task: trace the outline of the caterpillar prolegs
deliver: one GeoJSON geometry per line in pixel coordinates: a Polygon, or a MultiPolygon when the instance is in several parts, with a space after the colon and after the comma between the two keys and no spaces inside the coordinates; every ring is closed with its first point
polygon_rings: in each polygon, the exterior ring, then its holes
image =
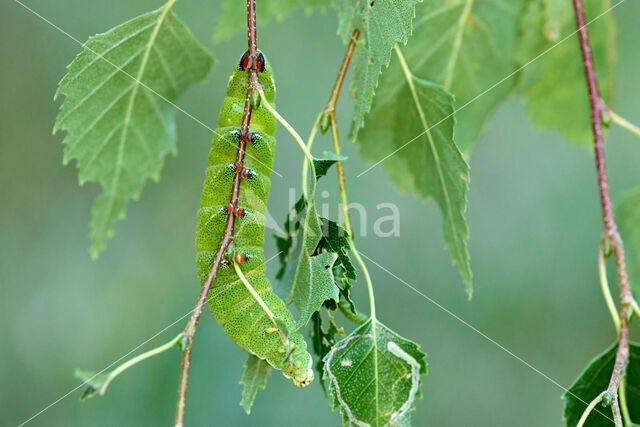
{"type": "MultiPolygon", "coordinates": [[[[235,215],[234,239],[227,252],[226,261],[220,265],[208,296],[210,309],[228,336],[246,350],[279,369],[298,386],[305,386],[313,380],[312,360],[303,337],[299,332],[287,332],[295,327],[293,316],[284,303],[274,292],[267,277],[263,249],[266,204],[270,188],[270,175],[274,157],[276,120],[266,108],[253,108],[248,134],[243,135],[241,127],[248,84],[248,56],[246,52],[231,75],[211,147],[198,217],[197,238],[197,263],[202,285],[206,279],[218,248],[224,236],[228,215],[235,215]],[[270,311],[266,310],[243,283],[233,267],[236,262],[248,282],[270,311]],[[236,172],[241,175],[237,207],[229,204],[236,172]],[[246,153],[243,164],[236,163],[238,146],[242,137],[246,139],[246,153]]],[[[275,97],[275,87],[271,67],[261,52],[257,60],[258,76],[267,100],[272,104],[275,97]]]]}

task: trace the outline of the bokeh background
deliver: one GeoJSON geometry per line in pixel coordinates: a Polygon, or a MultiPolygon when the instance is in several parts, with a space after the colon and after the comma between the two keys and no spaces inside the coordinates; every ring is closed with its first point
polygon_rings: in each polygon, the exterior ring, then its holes
{"type": "MultiPolygon", "coordinates": [[[[99,189],[95,184],[78,188],[75,165],[62,166],[62,134],[50,134],[59,104],[52,101],[56,85],[80,47],[75,42],[11,0],[0,6],[0,425],[18,425],[51,404],[80,384],[71,374],[77,366],[99,371],[191,310],[199,288],[194,265],[195,221],[211,133],[178,112],[179,156],[168,158],[160,182],[147,184],[140,200],[129,205],[126,220],[117,223],[115,236],[99,260],[92,262],[87,251],[90,206],[99,189]]],[[[601,224],[592,151],[568,143],[556,133],[531,126],[521,99],[508,101],[495,114],[471,156],[472,178],[468,214],[475,293],[471,303],[442,243],[440,214],[433,202],[425,203],[393,189],[381,167],[357,179],[364,167],[354,144],[344,146],[350,200],[364,205],[369,211],[368,236],[358,238],[361,251],[562,385],[569,386],[591,358],[614,341],[614,331],[598,285],[596,259],[601,224]],[[401,210],[401,237],[380,239],[371,233],[378,203],[394,202],[401,210]]],[[[380,320],[402,335],[420,343],[428,354],[429,371],[413,418],[415,425],[492,426],[561,426],[561,389],[380,269],[371,265],[380,320]]],[[[269,379],[268,392],[260,392],[251,417],[238,404],[241,392],[239,381],[245,356],[206,312],[200,324],[195,342],[187,418],[189,425],[340,425],[340,414],[331,411],[318,383],[299,391],[276,371],[269,379]]],[[[283,22],[272,22],[259,28],[260,45],[274,65],[279,90],[277,107],[305,135],[329,94],[344,48],[334,31],[337,21],[332,11],[311,17],[299,11],[283,22]]],[[[63,398],[32,421],[29,425],[169,425],[173,420],[180,354],[174,350],[146,362],[115,380],[106,396],[81,403],[79,390],[63,398]]],[[[229,72],[246,47],[244,34],[215,45],[211,37],[219,12],[216,2],[198,0],[178,3],[175,9],[219,60],[207,83],[191,88],[178,104],[214,128],[229,72]]],[[[106,2],[29,0],[27,4],[80,41],[160,5],[149,0],[106,2]]],[[[640,3],[630,1],[614,10],[619,30],[615,106],[622,115],[640,121],[640,57],[638,53],[640,3]]],[[[640,183],[640,141],[619,129],[612,129],[608,138],[610,177],[614,198],[640,183]]],[[[288,209],[289,187],[298,187],[302,157],[294,141],[280,129],[275,167],[285,178],[274,177],[269,209],[281,221],[288,209]]],[[[338,109],[343,136],[347,133],[352,101],[344,95],[338,109]]],[[[336,182],[332,176],[321,185],[329,192],[330,214],[338,215],[336,182]]],[[[179,322],[144,347],[156,346],[178,333],[185,321],[179,322]]],[[[355,290],[362,311],[369,308],[363,284],[355,290]]],[[[266,256],[276,252],[270,239],[266,256]]]]}

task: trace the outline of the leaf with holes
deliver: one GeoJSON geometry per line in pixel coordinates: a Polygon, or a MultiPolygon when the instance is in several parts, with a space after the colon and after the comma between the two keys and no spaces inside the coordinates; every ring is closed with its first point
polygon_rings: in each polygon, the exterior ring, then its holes
{"type": "Polygon", "coordinates": [[[248,415],[249,415],[257,393],[260,388],[264,390],[266,389],[267,379],[271,372],[271,367],[268,362],[255,356],[256,355],[249,354],[244,366],[245,370],[239,383],[244,386],[242,394],[242,398],[240,404],[248,415]]]}
{"type": "MultiPolygon", "coordinates": [[[[617,342],[603,353],[592,360],[584,371],[570,388],[563,396],[564,402],[563,418],[567,426],[576,426],[588,404],[602,392],[607,389],[613,369],[617,350],[617,342]]],[[[640,421],[640,346],[630,342],[630,361],[626,371],[626,381],[627,385],[626,394],[627,406],[632,421],[636,422],[640,421]]],[[[591,413],[585,422],[584,427],[608,427],[613,425],[611,409],[598,404],[591,413]]]]}
{"type": "Polygon", "coordinates": [[[60,82],[55,96],[62,94],[66,96],[55,123],[54,132],[60,129],[67,131],[64,141],[64,164],[76,158],[80,184],[90,181],[99,183],[103,190],[93,205],[91,227],[91,253],[94,258],[104,249],[107,237],[111,237],[115,220],[124,216],[129,199],[137,199],[147,178],[158,180],[164,158],[170,152],[176,153],[176,134],[173,103],[182,92],[195,82],[204,78],[210,69],[213,59],[183,23],[166,6],[155,11],[139,16],[104,33],[90,38],[84,45],[84,49],[68,67],[68,72],[60,82]]]}
{"type": "Polygon", "coordinates": [[[375,319],[370,319],[346,338],[337,343],[325,357],[325,377],[329,379],[334,410],[340,406],[344,421],[358,426],[409,425],[409,414],[413,409],[414,400],[421,398],[421,375],[427,375],[426,354],[420,351],[418,345],[401,337],[375,319]]]}
{"type": "MultiPolygon", "coordinates": [[[[382,76],[380,93],[376,96],[365,127],[359,134],[360,152],[365,159],[379,161],[390,175],[392,181],[402,190],[411,190],[422,199],[433,198],[442,212],[444,242],[451,252],[453,263],[457,264],[470,298],[472,291],[472,275],[467,247],[468,229],[464,215],[466,209],[469,178],[469,167],[454,142],[454,100],[452,95],[436,84],[415,77],[400,59],[396,59],[382,76]]],[[[403,58],[399,52],[398,58],[403,58]]]]}
{"type": "MultiPolygon", "coordinates": [[[[572,141],[592,144],[591,113],[583,65],[580,51],[577,40],[575,19],[571,2],[561,2],[554,0],[537,0],[529,2],[522,16],[521,28],[524,35],[518,56],[521,65],[527,65],[522,74],[520,88],[527,102],[527,108],[534,122],[538,125],[552,128],[559,131],[572,141]],[[532,64],[527,62],[543,53],[541,57],[532,64]]],[[[606,102],[610,102],[613,91],[613,74],[616,56],[615,39],[615,27],[613,13],[602,14],[612,6],[610,0],[586,0],[584,4],[590,42],[598,75],[598,84],[602,97],[606,102]]]]}
{"type": "Polygon", "coordinates": [[[287,289],[288,293],[287,303],[293,302],[299,313],[297,323],[297,329],[305,326],[309,321],[313,313],[320,309],[323,303],[327,300],[339,301],[339,289],[335,282],[332,268],[338,256],[336,252],[325,252],[317,253],[318,246],[323,237],[322,224],[315,205],[316,180],[324,176],[331,165],[343,158],[330,153],[329,157],[314,159],[311,169],[311,177],[308,192],[308,201],[304,195],[296,202],[294,215],[289,215],[285,223],[285,228],[289,234],[285,236],[275,236],[280,250],[286,251],[280,258],[282,267],[278,274],[281,292],[287,289]],[[323,174],[317,173],[319,169],[323,174]]]}
{"type": "Polygon", "coordinates": [[[382,69],[389,64],[393,47],[398,43],[405,44],[412,32],[412,22],[415,15],[415,6],[418,0],[386,0],[364,1],[340,0],[335,3],[338,10],[339,20],[338,32],[345,42],[351,39],[354,28],[358,28],[361,32],[360,40],[352,61],[354,70],[351,88],[356,98],[351,132],[354,139],[364,123],[364,117],[370,111],[372,101],[382,69]]]}
{"type": "Polygon", "coordinates": [[[316,312],[312,315],[311,322],[310,335],[312,344],[311,347],[317,358],[315,366],[316,370],[320,375],[320,383],[326,395],[327,390],[324,379],[322,378],[324,370],[324,358],[335,344],[337,335],[344,335],[344,329],[336,324],[335,320],[330,311],[327,311],[328,325],[326,331],[322,326],[323,320],[320,312],[316,312]]]}

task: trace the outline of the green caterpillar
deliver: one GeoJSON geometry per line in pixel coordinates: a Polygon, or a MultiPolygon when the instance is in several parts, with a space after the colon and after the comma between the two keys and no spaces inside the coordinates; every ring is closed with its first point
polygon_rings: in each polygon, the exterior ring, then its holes
{"type": "MultiPolygon", "coordinates": [[[[203,285],[224,234],[228,216],[235,215],[234,238],[226,259],[220,266],[208,297],[210,309],[229,337],[246,350],[279,369],[298,386],[305,386],[313,380],[312,360],[303,337],[299,332],[288,333],[296,326],[293,317],[283,301],[275,294],[267,277],[263,250],[266,203],[270,187],[270,179],[276,142],[274,136],[276,125],[275,117],[265,108],[253,108],[249,130],[246,136],[246,155],[242,165],[236,164],[238,148],[242,136],[241,125],[248,84],[249,55],[245,53],[230,77],[225,100],[218,119],[218,127],[213,138],[199,211],[196,242],[198,271],[203,285]],[[266,304],[276,321],[276,325],[265,310],[251,294],[235,272],[233,262],[237,263],[247,280],[266,304]],[[242,176],[237,207],[229,204],[236,172],[242,176]]],[[[256,60],[259,80],[268,101],[273,104],[275,96],[275,85],[270,65],[260,52],[256,60]]]]}

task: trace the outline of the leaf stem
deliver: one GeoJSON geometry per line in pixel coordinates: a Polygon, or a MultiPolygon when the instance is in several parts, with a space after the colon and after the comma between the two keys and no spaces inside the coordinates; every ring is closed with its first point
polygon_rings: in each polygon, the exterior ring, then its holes
{"type": "Polygon", "coordinates": [[[611,294],[608,282],[606,267],[606,259],[603,246],[604,244],[604,236],[600,244],[598,255],[598,268],[601,287],[605,301],[612,317],[613,322],[615,326],[618,335],[620,332],[620,318],[611,294]]]}
{"type": "MultiPolygon", "coordinates": [[[[335,111],[338,98],[345,79],[348,68],[360,34],[359,29],[354,29],[351,39],[342,62],[328,102],[324,109],[318,116],[310,132],[307,144],[307,150],[310,152],[318,130],[324,118],[328,116],[333,116],[335,121],[335,111]]],[[[306,161],[302,167],[302,186],[304,194],[306,194],[308,167],[306,161]]],[[[338,161],[337,168],[342,169],[342,163],[338,161]]],[[[323,134],[326,130],[325,128],[322,132],[323,134]]]]}
{"type": "MultiPolygon", "coordinates": [[[[307,151],[311,152],[311,149],[319,128],[320,122],[323,116],[323,113],[320,113],[317,118],[313,125],[308,138],[306,146],[307,151]]],[[[305,197],[307,197],[307,185],[309,164],[305,158],[302,165],[302,192],[305,197]]]]}
{"type": "Polygon", "coordinates": [[[233,265],[236,272],[238,276],[246,288],[251,294],[252,296],[261,307],[267,315],[279,333],[282,340],[283,344],[288,345],[288,340],[279,326],[274,315],[264,301],[248,281],[239,267],[238,263],[234,262],[233,265]]]}
{"type": "Polygon", "coordinates": [[[356,309],[355,308],[355,313],[345,300],[341,300],[338,304],[338,307],[345,317],[357,324],[362,324],[367,321],[368,317],[356,309]]]}
{"type": "Polygon", "coordinates": [[[304,153],[307,160],[311,165],[310,167],[313,169],[313,157],[308,149],[301,136],[297,132],[293,126],[288,123],[276,110],[268,101],[263,91],[260,88],[259,92],[261,99],[262,106],[264,106],[285,128],[294,138],[304,153]]]}
{"type": "Polygon", "coordinates": [[[607,391],[614,397],[612,405],[612,409],[616,425],[622,425],[617,400],[618,387],[625,368],[629,361],[629,349],[628,308],[632,307],[633,298],[629,282],[623,243],[616,224],[609,188],[604,147],[602,124],[602,119],[604,104],[598,89],[597,78],[589,41],[582,0],[573,0],[574,9],[590,102],[596,164],[605,238],[610,242],[612,251],[615,258],[620,289],[620,322],[619,341],[613,370],[607,391]]]}
{"type": "MultiPolygon", "coordinates": [[[[191,316],[182,334],[184,338],[184,346],[181,366],[181,370],[176,408],[175,426],[180,427],[184,426],[184,421],[193,341],[197,326],[207,300],[208,295],[216,276],[219,267],[224,258],[225,253],[234,236],[235,215],[228,215],[227,222],[223,238],[219,246],[206,279],[202,287],[191,316]]],[[[242,166],[244,161],[247,139],[252,112],[251,96],[254,90],[261,89],[258,77],[257,66],[257,39],[255,5],[255,0],[247,0],[248,53],[251,59],[248,71],[248,85],[241,127],[241,137],[239,141],[236,162],[242,166]]],[[[238,168],[234,178],[231,194],[230,203],[235,211],[238,205],[241,177],[242,168],[238,168]]]]}
{"type": "Polygon", "coordinates": [[[627,404],[626,393],[626,378],[627,377],[623,376],[620,382],[619,392],[620,404],[621,411],[625,426],[632,426],[634,425],[631,419],[629,411],[627,404]]]}
{"type": "Polygon", "coordinates": [[[576,426],[577,427],[583,427],[583,426],[587,419],[590,414],[595,407],[602,399],[602,398],[606,392],[607,391],[602,391],[596,398],[591,401],[583,413],[579,421],[576,426]]]}
{"type": "Polygon", "coordinates": [[[124,371],[142,361],[165,351],[171,348],[179,343],[184,334],[180,333],[170,341],[160,346],[150,350],[135,357],[124,363],[109,373],[107,378],[99,390],[99,394],[103,395],[111,381],[124,371]]]}
{"type": "Polygon", "coordinates": [[[604,109],[612,121],[623,128],[632,133],[640,137],[640,128],[617,114],[607,106],[605,106],[604,109]]]}
{"type": "MultiPolygon", "coordinates": [[[[376,322],[375,297],[371,278],[367,268],[354,243],[353,238],[352,227],[348,211],[348,203],[345,178],[342,162],[338,161],[336,165],[344,226],[349,231],[348,240],[353,254],[363,272],[368,291],[370,304],[370,315],[372,322],[376,322]]],[[[360,34],[359,30],[355,29],[351,40],[348,46],[335,83],[333,88],[327,106],[323,109],[323,115],[328,115],[330,120],[331,134],[335,154],[341,155],[341,148],[335,113],[336,106],[340,91],[350,62],[354,51],[356,42],[360,34]]]]}

